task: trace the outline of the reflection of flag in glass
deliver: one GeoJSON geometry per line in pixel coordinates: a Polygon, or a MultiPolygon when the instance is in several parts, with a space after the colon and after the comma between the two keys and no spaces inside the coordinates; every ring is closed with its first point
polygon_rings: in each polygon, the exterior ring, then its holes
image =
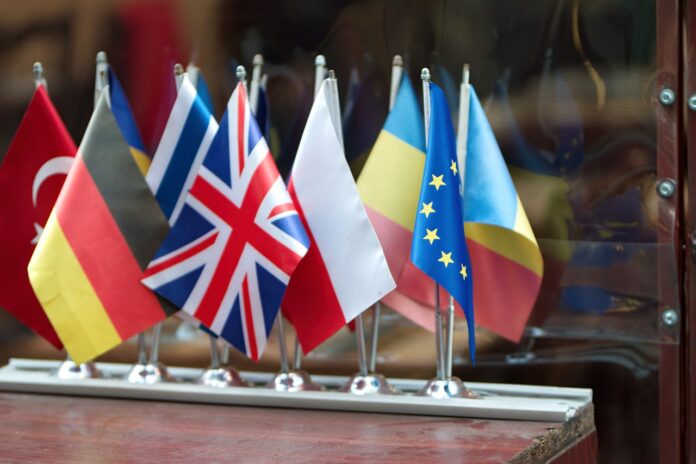
{"type": "Polygon", "coordinates": [[[29,279],[37,297],[68,352],[77,364],[89,361],[172,314],[174,308],[159,299],[140,282],[142,272],[168,232],[168,224],[137,166],[108,104],[106,94],[101,94],[72,167],[28,266],[29,279]]]}
{"type": "Polygon", "coordinates": [[[134,118],[131,109],[124,91],[113,70],[109,66],[108,79],[109,81],[111,110],[120,130],[129,146],[132,155],[139,169],[143,176],[147,173],[151,161],[145,150],[141,135],[134,118]]]}
{"type": "Polygon", "coordinates": [[[212,331],[254,360],[258,360],[263,351],[291,274],[306,252],[309,242],[294,205],[278,172],[267,145],[250,111],[244,86],[239,84],[230,99],[216,135],[189,192],[178,218],[144,276],[144,283],[197,319],[212,331]]]}
{"type": "MultiPolygon", "coordinates": [[[[421,270],[447,290],[462,307],[466,316],[469,335],[469,350],[471,358],[475,359],[474,297],[472,281],[474,274],[462,224],[465,198],[462,194],[455,141],[449,108],[444,93],[437,85],[430,83],[430,121],[427,151],[412,241],[411,260],[421,270]]],[[[503,276],[493,282],[498,283],[505,280],[503,276]]],[[[466,197],[467,202],[472,200],[466,197]]]]}
{"type": "Polygon", "coordinates": [[[26,269],[40,235],[73,161],[77,149],[42,84],[36,90],[0,167],[0,242],[0,305],[19,320],[57,348],[61,348],[62,344],[34,293],[29,281],[26,269]]]}

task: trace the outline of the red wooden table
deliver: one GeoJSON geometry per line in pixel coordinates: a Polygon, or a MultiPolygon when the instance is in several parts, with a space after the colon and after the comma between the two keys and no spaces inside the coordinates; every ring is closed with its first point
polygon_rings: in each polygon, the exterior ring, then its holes
{"type": "Polygon", "coordinates": [[[546,462],[554,456],[555,462],[595,462],[597,444],[591,408],[567,424],[536,422],[485,420],[396,415],[240,407],[0,393],[0,462],[60,462],[85,463],[158,462],[216,462],[261,463],[294,462],[315,463],[362,462],[409,462],[416,464],[435,462],[459,463],[546,462]]]}

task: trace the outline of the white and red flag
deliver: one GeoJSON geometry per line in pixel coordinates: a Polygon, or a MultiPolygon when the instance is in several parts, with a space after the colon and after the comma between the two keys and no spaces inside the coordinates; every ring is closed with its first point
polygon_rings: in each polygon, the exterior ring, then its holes
{"type": "Polygon", "coordinates": [[[299,341],[305,354],[309,352],[394,288],[395,283],[389,269],[381,246],[364,208],[345,157],[340,130],[338,104],[328,78],[322,85],[311,110],[297,153],[290,179],[288,189],[310,239],[309,250],[291,276],[282,304],[283,313],[295,327],[299,341]]]}
{"type": "Polygon", "coordinates": [[[43,85],[39,84],[0,167],[0,264],[0,306],[59,349],[63,346],[36,297],[28,279],[27,266],[46,222],[71,166],[77,149],[52,103],[43,85]]]}

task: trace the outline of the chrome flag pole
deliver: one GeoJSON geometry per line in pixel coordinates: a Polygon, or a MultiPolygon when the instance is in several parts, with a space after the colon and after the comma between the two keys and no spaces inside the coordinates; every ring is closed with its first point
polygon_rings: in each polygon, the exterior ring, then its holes
{"type": "MultiPolygon", "coordinates": [[[[375,303],[373,311],[373,320],[371,337],[369,363],[369,372],[375,372],[376,368],[381,311],[381,301],[375,303]]],[[[393,108],[403,75],[403,60],[401,55],[395,55],[392,62],[392,68],[390,90],[389,110],[390,112],[393,108]]]]}
{"type": "Polygon", "coordinates": [[[258,108],[259,92],[261,81],[261,75],[264,62],[262,54],[256,54],[253,58],[252,78],[249,93],[249,102],[251,111],[255,116],[258,108]]]}
{"type": "MultiPolygon", "coordinates": [[[[74,380],[90,378],[102,378],[102,374],[97,368],[93,362],[89,362],[81,364],[75,364],[69,354],[68,354],[57,370],[56,375],[59,379],[68,380],[74,380]]],[[[98,52],[96,59],[95,101],[95,105],[101,91],[107,84],[106,70],[103,66],[109,66],[106,63],[106,54],[103,52],[98,52]]],[[[36,87],[42,85],[47,89],[47,83],[43,75],[44,69],[41,62],[36,62],[33,66],[34,79],[36,87]]]]}
{"type": "MultiPolygon", "coordinates": [[[[356,331],[355,329],[358,356],[359,372],[352,377],[345,386],[340,389],[342,391],[358,395],[389,394],[394,394],[398,392],[390,386],[384,376],[375,373],[369,369],[365,339],[365,333],[364,322],[362,312],[354,319],[356,331]]],[[[329,109],[332,118],[335,122],[334,127],[338,128],[337,131],[338,138],[342,148],[344,143],[340,122],[340,102],[338,93],[337,82],[334,71],[332,69],[327,80],[331,94],[329,109]]]]}
{"type": "MultiPolygon", "coordinates": [[[[437,359],[438,363],[436,378],[429,381],[418,395],[436,398],[477,398],[476,394],[466,388],[460,379],[452,376],[453,341],[454,329],[454,299],[450,295],[447,311],[447,331],[444,341],[446,349],[443,345],[443,322],[439,302],[439,285],[436,284],[435,306],[436,342],[437,359]]],[[[466,139],[468,126],[469,108],[469,66],[464,64],[463,80],[461,88],[458,128],[459,136],[457,142],[457,160],[462,190],[463,185],[466,149],[466,139]]],[[[426,148],[428,143],[429,113],[430,106],[429,99],[425,103],[425,86],[424,88],[424,101],[427,110],[425,122],[426,132],[426,148]]]]}
{"type": "MultiPolygon", "coordinates": [[[[314,91],[313,97],[316,98],[326,75],[326,60],[324,55],[318,54],[315,59],[315,68],[314,91]]],[[[293,369],[297,370],[301,369],[302,355],[302,351],[299,343],[299,339],[295,335],[294,346],[294,354],[293,369]]]]}

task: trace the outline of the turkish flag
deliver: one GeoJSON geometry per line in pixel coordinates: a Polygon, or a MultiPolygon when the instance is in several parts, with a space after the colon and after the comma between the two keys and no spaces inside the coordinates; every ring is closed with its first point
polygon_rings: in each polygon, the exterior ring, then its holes
{"type": "Polygon", "coordinates": [[[0,167],[0,306],[59,349],[63,347],[33,291],[28,278],[27,267],[42,229],[46,222],[73,161],[77,148],[50,100],[44,87],[40,85],[35,92],[0,167]]]}

